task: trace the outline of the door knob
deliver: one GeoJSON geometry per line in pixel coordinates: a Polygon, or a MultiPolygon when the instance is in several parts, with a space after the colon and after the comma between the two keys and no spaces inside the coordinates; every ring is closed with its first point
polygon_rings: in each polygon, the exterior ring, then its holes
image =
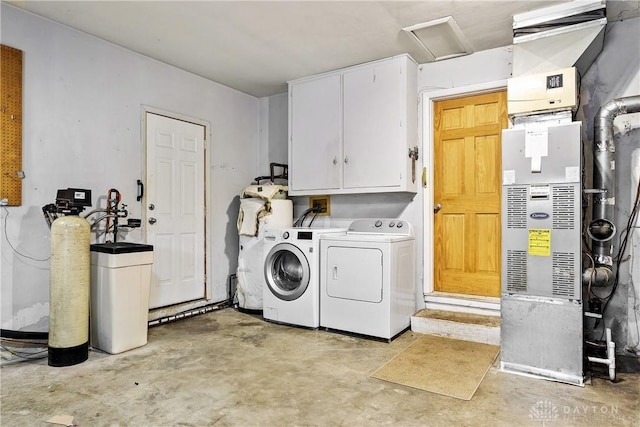
{"type": "Polygon", "coordinates": [[[156,218],[152,217],[150,217],[148,221],[150,225],[151,224],[152,225],[156,223],[157,222],[156,218]]]}
{"type": "Polygon", "coordinates": [[[434,205],[434,213],[438,213],[442,208],[442,205],[438,203],[439,204],[434,205]]]}

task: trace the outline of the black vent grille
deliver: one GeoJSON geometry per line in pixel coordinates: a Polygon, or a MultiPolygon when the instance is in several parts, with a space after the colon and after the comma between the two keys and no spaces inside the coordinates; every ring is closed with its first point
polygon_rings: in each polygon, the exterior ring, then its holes
{"type": "Polygon", "coordinates": [[[554,296],[574,298],[575,296],[575,256],[573,253],[557,252],[553,252],[552,257],[553,279],[553,286],[552,293],[554,296]]]}
{"type": "Polygon", "coordinates": [[[507,229],[527,229],[527,208],[526,204],[527,200],[527,187],[509,187],[507,191],[507,229]]]}
{"type": "Polygon", "coordinates": [[[575,228],[575,214],[574,209],[575,193],[574,186],[557,186],[553,188],[553,229],[574,230],[575,228]]]}
{"type": "Polygon", "coordinates": [[[520,250],[507,250],[507,292],[526,292],[527,288],[527,252],[520,250]]]}

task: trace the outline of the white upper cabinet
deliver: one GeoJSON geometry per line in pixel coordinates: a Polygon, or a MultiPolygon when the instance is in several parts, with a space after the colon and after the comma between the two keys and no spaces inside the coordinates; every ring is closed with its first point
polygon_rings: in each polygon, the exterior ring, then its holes
{"type": "Polygon", "coordinates": [[[407,54],[320,75],[289,82],[289,194],[294,195],[336,194],[387,192],[416,192],[421,168],[417,164],[412,168],[413,159],[409,157],[409,150],[417,147],[417,65],[407,54]]]}
{"type": "Polygon", "coordinates": [[[296,183],[296,190],[304,191],[340,189],[342,177],[341,172],[342,158],[340,150],[341,134],[341,75],[331,75],[323,78],[307,80],[289,86],[289,165],[296,164],[293,168],[289,166],[289,180],[296,183]],[[290,109],[295,107],[295,113],[290,109]]]}

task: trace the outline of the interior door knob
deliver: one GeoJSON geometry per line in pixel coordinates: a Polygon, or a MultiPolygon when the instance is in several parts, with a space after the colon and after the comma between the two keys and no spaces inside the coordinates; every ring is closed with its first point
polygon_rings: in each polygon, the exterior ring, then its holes
{"type": "Polygon", "coordinates": [[[153,225],[154,224],[157,222],[156,218],[152,217],[151,216],[148,220],[149,224],[153,225]]]}
{"type": "Polygon", "coordinates": [[[438,213],[442,208],[442,205],[438,203],[434,207],[434,213],[438,213]]]}

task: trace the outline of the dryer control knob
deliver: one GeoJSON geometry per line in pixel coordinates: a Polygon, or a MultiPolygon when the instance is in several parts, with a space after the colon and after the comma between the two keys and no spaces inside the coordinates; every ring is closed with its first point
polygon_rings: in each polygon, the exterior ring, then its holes
{"type": "Polygon", "coordinates": [[[381,220],[377,220],[374,225],[378,228],[382,226],[382,222],[381,220]]]}
{"type": "Polygon", "coordinates": [[[288,239],[290,235],[289,232],[285,231],[284,233],[283,231],[282,238],[286,240],[287,239],[288,239]]]}
{"type": "Polygon", "coordinates": [[[395,224],[393,221],[389,223],[389,226],[390,228],[395,226],[395,224]]]}
{"type": "Polygon", "coordinates": [[[397,223],[397,228],[402,228],[403,226],[403,221],[402,223],[401,221],[397,223]]]}

